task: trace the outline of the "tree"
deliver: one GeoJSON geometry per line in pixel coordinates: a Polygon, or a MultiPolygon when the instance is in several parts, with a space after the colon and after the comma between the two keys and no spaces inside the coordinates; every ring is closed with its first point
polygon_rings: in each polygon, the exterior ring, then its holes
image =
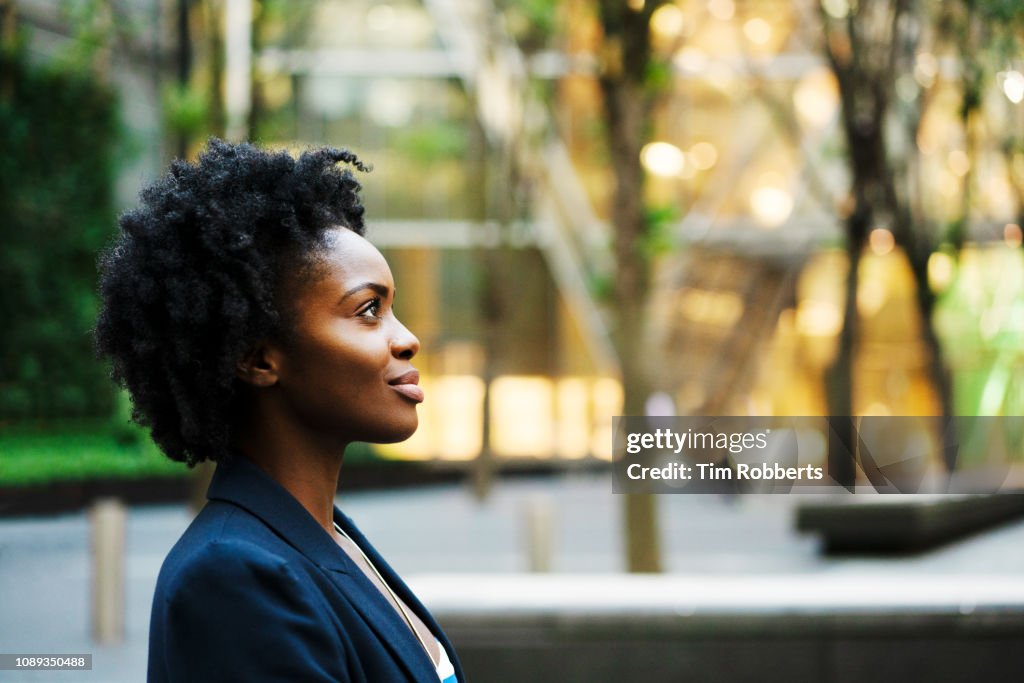
{"type": "Polygon", "coordinates": [[[950,240],[958,249],[962,244],[969,226],[972,200],[976,181],[975,164],[985,142],[985,133],[990,132],[994,143],[1003,155],[1009,182],[1016,195],[1018,225],[1024,220],[1024,147],[1020,133],[1020,115],[1012,110],[1021,101],[1012,102],[1013,84],[1009,84],[1005,103],[1011,109],[1000,116],[1001,122],[985,121],[985,92],[991,86],[1006,87],[1007,83],[998,83],[998,78],[1019,78],[1019,73],[1009,68],[1020,53],[1024,36],[1024,5],[1014,0],[958,0],[943,4],[940,25],[942,35],[950,44],[960,64],[961,104],[959,114],[965,137],[967,158],[971,162],[962,177],[961,210],[950,231],[950,240]]]}
{"type": "MultiPolygon", "coordinates": [[[[611,221],[614,233],[613,249],[615,266],[612,292],[613,338],[620,364],[623,390],[623,415],[642,415],[651,384],[646,365],[644,347],[651,265],[645,247],[651,227],[644,199],[644,174],[640,154],[652,126],[652,113],[662,93],[658,80],[660,63],[653,56],[649,29],[651,16],[665,1],[623,2],[616,0],[599,0],[598,12],[603,34],[598,81],[602,95],[605,135],[615,181],[611,206],[611,221]]],[[[662,570],[654,497],[649,494],[625,494],[624,506],[628,569],[635,572],[654,572],[662,570]]]]}
{"type": "Polygon", "coordinates": [[[844,225],[848,263],[844,312],[837,356],[826,377],[828,406],[837,440],[830,444],[829,469],[834,479],[847,486],[854,484],[852,416],[853,358],[858,328],[857,296],[861,255],[871,230],[878,227],[890,230],[897,244],[903,247],[913,273],[928,370],[944,416],[952,414],[952,387],[950,375],[944,364],[940,340],[931,322],[936,299],[928,283],[928,261],[936,242],[915,192],[919,163],[916,134],[921,120],[921,96],[916,92],[897,100],[897,79],[901,73],[911,73],[921,32],[921,18],[914,0],[862,0],[856,3],[822,2],[820,13],[824,27],[824,52],[839,85],[842,129],[846,145],[851,182],[844,225]]]}
{"type": "MultiPolygon", "coordinates": [[[[852,425],[842,416],[851,416],[852,361],[858,326],[856,301],[859,259],[870,231],[876,227],[888,228],[907,256],[915,285],[915,296],[927,358],[927,370],[943,416],[955,414],[952,376],[943,359],[943,348],[932,318],[939,300],[929,284],[927,264],[942,242],[958,252],[970,227],[974,178],[970,171],[982,155],[981,122],[984,90],[996,67],[1012,58],[1024,14],[1024,7],[1010,0],[962,0],[950,3],[930,3],[919,0],[861,0],[853,4],[840,0],[819,2],[824,29],[824,53],[838,81],[851,184],[845,224],[846,249],[849,261],[844,320],[837,357],[827,376],[830,415],[836,416],[837,448],[830,448],[830,467],[836,479],[847,485],[854,483],[852,425]],[[944,41],[950,43],[958,64],[960,92],[959,122],[963,130],[967,168],[962,175],[960,214],[946,224],[921,196],[921,155],[917,141],[924,112],[933,105],[934,65],[924,79],[912,77],[923,53],[932,60],[944,41]]],[[[947,458],[945,467],[951,471],[957,463],[947,458]]],[[[1011,175],[1015,164],[1010,160],[1007,165],[1011,175]]]]}

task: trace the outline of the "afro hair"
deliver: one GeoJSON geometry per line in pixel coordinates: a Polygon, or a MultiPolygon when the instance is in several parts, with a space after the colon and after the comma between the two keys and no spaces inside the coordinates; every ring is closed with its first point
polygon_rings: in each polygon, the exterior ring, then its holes
{"type": "Polygon", "coordinates": [[[288,310],[279,310],[275,295],[284,277],[297,274],[314,262],[326,231],[341,226],[362,235],[364,209],[358,194],[361,188],[348,166],[368,171],[352,152],[327,147],[308,151],[295,159],[287,152],[269,152],[246,143],[234,144],[213,138],[195,163],[174,160],[167,175],[141,191],[140,206],[120,216],[120,233],[99,258],[101,308],[96,325],[97,354],[110,360],[112,379],[132,396],[132,420],[150,429],[153,440],[170,459],[193,465],[206,460],[219,461],[229,457],[234,413],[239,393],[236,363],[261,339],[287,336],[288,310]]]}

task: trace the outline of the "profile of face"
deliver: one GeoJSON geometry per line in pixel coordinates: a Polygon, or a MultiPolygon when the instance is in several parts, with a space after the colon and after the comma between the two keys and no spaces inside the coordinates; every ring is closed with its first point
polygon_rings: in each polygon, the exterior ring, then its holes
{"type": "Polygon", "coordinates": [[[263,350],[265,362],[273,371],[269,389],[274,392],[273,402],[280,416],[308,435],[330,444],[360,441],[388,444],[409,438],[418,426],[416,405],[424,400],[418,374],[411,362],[420,347],[419,341],[396,317],[392,309],[396,292],[392,274],[382,254],[362,236],[340,227],[327,232],[325,249],[316,256],[315,276],[299,279],[285,289],[294,324],[288,342],[268,344],[263,350]]]}

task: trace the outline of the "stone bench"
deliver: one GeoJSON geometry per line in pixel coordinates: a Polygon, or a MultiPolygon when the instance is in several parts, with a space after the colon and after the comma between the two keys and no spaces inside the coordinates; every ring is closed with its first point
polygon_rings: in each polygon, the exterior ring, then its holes
{"type": "Polygon", "coordinates": [[[914,576],[907,572],[825,571],[809,574],[752,576],[638,575],[471,575],[422,576],[412,579],[413,588],[439,619],[456,646],[470,680],[482,683],[509,681],[659,682],[666,681],[848,682],[963,681],[1024,680],[1024,576],[914,576]]]}

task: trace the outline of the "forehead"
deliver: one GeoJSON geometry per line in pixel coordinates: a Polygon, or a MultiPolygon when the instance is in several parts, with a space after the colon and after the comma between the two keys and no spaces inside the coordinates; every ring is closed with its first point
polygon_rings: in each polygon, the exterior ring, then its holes
{"type": "Polygon", "coordinates": [[[384,256],[368,241],[347,228],[330,229],[324,234],[322,246],[316,250],[307,266],[284,281],[284,296],[301,306],[301,302],[310,298],[330,297],[336,298],[353,287],[365,283],[373,283],[393,288],[392,274],[384,256]]]}
{"type": "Polygon", "coordinates": [[[350,285],[360,282],[372,282],[391,286],[392,276],[387,262],[379,250],[363,237],[345,228],[328,230],[324,235],[324,245],[318,259],[327,279],[341,282],[350,285]]]}

